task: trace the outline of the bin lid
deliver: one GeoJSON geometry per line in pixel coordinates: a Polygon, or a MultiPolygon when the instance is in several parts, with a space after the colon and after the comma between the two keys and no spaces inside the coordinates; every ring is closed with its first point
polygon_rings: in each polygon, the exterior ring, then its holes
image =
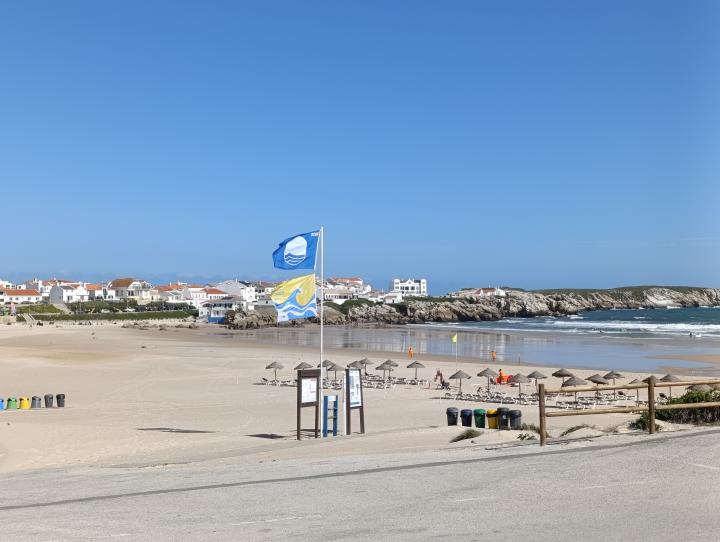
{"type": "Polygon", "coordinates": [[[474,412],[476,414],[485,414],[485,409],[483,409],[477,408],[479,409],[475,409],[474,412]]]}
{"type": "Polygon", "coordinates": [[[486,411],[486,414],[490,416],[494,416],[497,415],[497,410],[495,409],[490,409],[486,411]]]}

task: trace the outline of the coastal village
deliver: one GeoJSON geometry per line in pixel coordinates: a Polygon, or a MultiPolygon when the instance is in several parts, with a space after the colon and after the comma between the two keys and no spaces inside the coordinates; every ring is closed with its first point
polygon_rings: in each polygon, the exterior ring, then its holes
{"type": "MultiPolygon", "coordinates": [[[[21,305],[53,305],[65,311],[70,304],[98,302],[123,302],[141,306],[156,303],[167,309],[186,308],[197,311],[198,318],[209,323],[223,323],[227,311],[251,312],[273,306],[271,295],[277,284],[272,282],[230,279],[206,285],[192,283],[178,282],[155,285],[141,278],[121,277],[102,283],[95,283],[58,278],[42,279],[35,278],[21,283],[0,280],[0,305],[4,313],[13,316],[21,305]]],[[[365,300],[372,303],[387,304],[400,303],[409,298],[428,298],[428,279],[392,278],[387,291],[375,289],[359,277],[333,277],[324,281],[322,290],[324,301],[340,305],[351,300],[365,300]]],[[[499,288],[481,288],[477,289],[466,289],[453,293],[450,297],[485,296],[505,296],[505,291],[499,288]]]]}

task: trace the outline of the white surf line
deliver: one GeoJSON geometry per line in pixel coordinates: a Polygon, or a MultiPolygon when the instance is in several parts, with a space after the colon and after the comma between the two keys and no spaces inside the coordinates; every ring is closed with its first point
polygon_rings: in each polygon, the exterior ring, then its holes
{"type": "Polygon", "coordinates": [[[711,470],[720,471],[720,467],[708,465],[699,464],[693,463],[689,463],[688,465],[697,467],[711,470]]]}
{"type": "Polygon", "coordinates": [[[622,487],[636,485],[641,485],[646,484],[651,482],[647,481],[637,481],[635,482],[627,482],[611,484],[600,485],[592,486],[588,486],[581,488],[586,490],[593,489],[611,488],[618,487],[622,487]]]}
{"type": "Polygon", "coordinates": [[[470,498],[454,499],[454,502],[458,503],[462,502],[477,501],[486,500],[490,500],[494,498],[492,497],[477,497],[475,498],[470,498]]]}
{"type": "Polygon", "coordinates": [[[247,521],[236,523],[231,523],[230,526],[242,526],[254,524],[263,524],[279,522],[284,521],[289,521],[305,519],[317,519],[323,517],[320,515],[312,515],[308,516],[294,516],[286,517],[272,518],[264,520],[259,520],[247,521]]]}

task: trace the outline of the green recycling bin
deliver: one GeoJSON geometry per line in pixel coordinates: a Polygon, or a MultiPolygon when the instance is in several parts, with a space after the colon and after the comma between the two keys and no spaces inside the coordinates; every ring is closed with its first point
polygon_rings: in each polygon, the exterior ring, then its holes
{"type": "Polygon", "coordinates": [[[7,400],[6,405],[6,409],[10,410],[11,409],[17,409],[17,399],[13,397],[9,397],[7,400]]]}
{"type": "Polygon", "coordinates": [[[485,428],[485,415],[486,413],[484,409],[476,409],[474,410],[474,414],[475,426],[478,428],[485,428]]]}

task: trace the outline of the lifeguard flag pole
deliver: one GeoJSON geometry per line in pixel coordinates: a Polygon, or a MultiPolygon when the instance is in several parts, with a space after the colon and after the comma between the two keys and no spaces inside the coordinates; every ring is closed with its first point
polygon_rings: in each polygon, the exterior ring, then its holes
{"type": "MultiPolygon", "coordinates": [[[[319,229],[320,266],[320,309],[319,313],[320,319],[320,364],[319,401],[320,401],[319,408],[323,409],[323,385],[325,373],[325,368],[323,364],[324,358],[324,228],[322,225],[319,229]]],[[[322,436],[324,429],[324,416],[320,415],[320,433],[322,436]]]]}

